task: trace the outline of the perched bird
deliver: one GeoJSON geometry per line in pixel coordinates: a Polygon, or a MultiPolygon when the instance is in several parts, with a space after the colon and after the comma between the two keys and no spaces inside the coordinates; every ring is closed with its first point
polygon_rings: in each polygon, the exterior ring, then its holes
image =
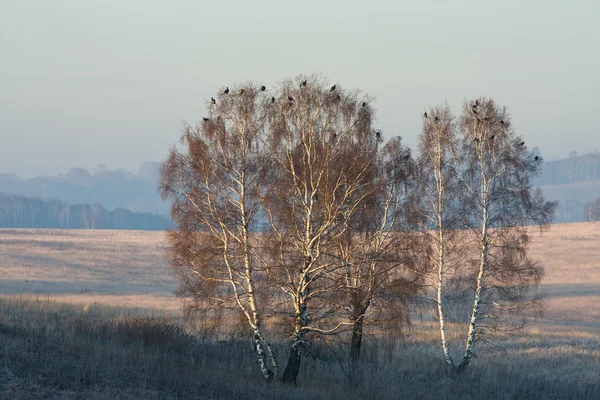
{"type": "Polygon", "coordinates": [[[362,107],[366,107],[367,105],[366,101],[365,103],[364,101],[362,104],[362,107]]]}
{"type": "Polygon", "coordinates": [[[271,99],[271,103],[274,103],[275,101],[275,97],[272,97],[271,99]]]}
{"type": "Polygon", "coordinates": [[[294,102],[294,98],[292,96],[288,96],[288,100],[291,102],[294,102]]]}
{"type": "Polygon", "coordinates": [[[475,143],[479,143],[480,142],[479,138],[476,138],[474,139],[475,143]]]}
{"type": "Polygon", "coordinates": [[[473,108],[472,112],[475,114],[477,114],[477,112],[475,108],[473,108]]]}
{"type": "Polygon", "coordinates": [[[501,120],[500,122],[501,124],[505,124],[504,120],[501,120]]]}
{"type": "Polygon", "coordinates": [[[380,131],[376,131],[376,137],[379,138],[381,137],[381,132],[380,131]]]}
{"type": "Polygon", "coordinates": [[[424,112],[423,116],[425,117],[423,118],[428,118],[428,116],[427,112],[424,112]]]}
{"type": "Polygon", "coordinates": [[[227,86],[223,93],[226,95],[229,93],[229,89],[227,86]]]}
{"type": "Polygon", "coordinates": [[[494,140],[495,136],[496,135],[491,135],[490,138],[490,140],[494,140]]]}
{"type": "Polygon", "coordinates": [[[205,122],[209,121],[209,118],[205,117],[203,117],[203,121],[205,122]]]}
{"type": "Polygon", "coordinates": [[[261,86],[260,90],[263,91],[267,90],[265,89],[267,88],[263,85],[264,86],[261,86]]]}
{"type": "Polygon", "coordinates": [[[333,85],[330,90],[330,92],[332,92],[336,90],[336,85],[333,85]]]}
{"type": "Polygon", "coordinates": [[[300,86],[302,87],[306,87],[307,85],[307,80],[305,80],[301,82],[300,86]]]}
{"type": "Polygon", "coordinates": [[[539,160],[539,156],[535,156],[534,160],[537,161],[539,160]]]}
{"type": "Polygon", "coordinates": [[[244,93],[244,89],[240,89],[239,91],[239,95],[242,95],[244,93]]]}
{"type": "Polygon", "coordinates": [[[438,116],[435,116],[434,119],[435,121],[439,121],[439,120],[438,116]]]}
{"type": "Polygon", "coordinates": [[[404,156],[404,160],[408,160],[410,158],[410,154],[408,154],[404,156]]]}
{"type": "Polygon", "coordinates": [[[526,141],[523,141],[519,144],[521,147],[524,146],[525,142],[526,141]]]}
{"type": "Polygon", "coordinates": [[[216,100],[212,97],[211,98],[211,102],[212,104],[216,104],[216,100]]]}

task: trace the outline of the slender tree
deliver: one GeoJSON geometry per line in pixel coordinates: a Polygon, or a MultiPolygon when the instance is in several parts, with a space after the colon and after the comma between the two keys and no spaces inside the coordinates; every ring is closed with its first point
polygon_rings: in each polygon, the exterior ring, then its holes
{"type": "Polygon", "coordinates": [[[269,146],[265,143],[269,97],[258,87],[250,83],[232,91],[236,95],[223,92],[208,104],[208,114],[195,129],[187,125],[181,141],[185,144],[184,150],[172,149],[160,172],[160,189],[163,197],[172,201],[171,212],[176,228],[167,233],[171,262],[181,278],[181,294],[202,301],[208,301],[216,308],[232,308],[240,311],[253,334],[254,347],[262,374],[269,380],[278,375],[278,364],[272,348],[263,335],[262,323],[265,304],[259,304],[260,284],[262,271],[253,252],[254,240],[251,233],[258,226],[264,186],[268,185],[264,180],[270,164],[269,146]]]}
{"type": "Polygon", "coordinates": [[[406,232],[404,205],[412,163],[409,149],[402,145],[400,137],[393,138],[383,146],[379,145],[382,141],[377,131],[374,136],[373,150],[367,147],[361,151],[372,151],[376,152],[368,173],[368,182],[357,195],[363,199],[356,213],[348,223],[350,227],[336,241],[335,254],[345,268],[341,269],[339,275],[339,285],[345,295],[343,301],[352,323],[350,346],[351,375],[356,376],[367,317],[374,300],[381,304],[379,308],[384,318],[395,317],[405,322],[407,318],[406,298],[417,293],[421,276],[412,272],[416,267],[414,260],[414,252],[416,236],[406,232]]]}
{"type": "Polygon", "coordinates": [[[461,144],[454,160],[460,176],[461,193],[459,216],[468,232],[473,256],[463,261],[471,267],[473,282],[472,290],[473,298],[464,353],[457,370],[465,370],[475,353],[475,344],[487,334],[517,327],[513,324],[505,325],[502,316],[507,315],[514,316],[535,306],[535,301],[529,299],[530,288],[539,283],[543,273],[543,268],[526,256],[529,239],[526,226],[532,224],[548,225],[557,205],[545,200],[541,190],[533,188],[530,182],[533,177],[540,172],[542,157],[532,155],[522,144],[523,140],[514,133],[508,109],[498,106],[492,99],[479,98],[471,102],[465,102],[458,126],[461,144]]]}
{"type": "Polygon", "coordinates": [[[453,156],[458,145],[456,132],[455,119],[447,105],[431,108],[423,117],[423,130],[419,139],[419,154],[414,171],[415,177],[415,189],[411,196],[412,209],[415,213],[418,230],[426,239],[429,245],[428,260],[433,269],[426,277],[430,290],[426,294],[435,306],[434,314],[439,322],[441,348],[446,362],[451,369],[455,366],[450,352],[446,329],[447,315],[446,299],[448,290],[446,286],[449,274],[455,277],[462,261],[456,257],[462,256],[461,239],[458,235],[460,224],[456,211],[459,192],[457,171],[453,161],[453,156]]]}

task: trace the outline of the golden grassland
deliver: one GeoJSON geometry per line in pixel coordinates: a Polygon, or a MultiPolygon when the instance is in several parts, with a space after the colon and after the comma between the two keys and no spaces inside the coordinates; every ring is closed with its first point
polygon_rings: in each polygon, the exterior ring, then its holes
{"type": "MultiPolygon", "coordinates": [[[[0,229],[0,398],[28,399],[41,398],[171,398],[175,399],[244,398],[349,398],[466,399],[485,398],[600,399],[600,223],[556,224],[546,231],[532,230],[531,256],[545,266],[546,274],[538,291],[546,297],[546,309],[543,317],[531,318],[528,327],[518,334],[500,338],[497,343],[503,348],[487,347],[480,352],[471,369],[458,377],[449,377],[444,371],[435,323],[417,318],[402,334],[366,335],[362,359],[363,369],[360,380],[349,386],[342,363],[316,355],[307,356],[300,375],[298,389],[275,385],[264,387],[244,333],[231,331],[216,341],[214,337],[190,336],[178,327],[182,325],[181,302],[172,295],[177,285],[166,263],[164,233],[154,232],[0,229]]],[[[457,352],[465,334],[458,326],[450,326],[449,333],[457,352]]],[[[286,354],[286,342],[276,343],[282,363],[286,354]]]]}

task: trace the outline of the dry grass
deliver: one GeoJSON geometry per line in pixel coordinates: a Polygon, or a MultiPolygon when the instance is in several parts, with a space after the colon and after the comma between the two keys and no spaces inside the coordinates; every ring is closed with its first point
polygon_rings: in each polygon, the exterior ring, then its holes
{"type": "MultiPolygon", "coordinates": [[[[164,261],[164,238],[161,232],[0,230],[0,370],[0,398],[28,399],[45,398],[161,398],[254,398],[345,398],[469,399],[482,398],[509,399],[599,399],[600,393],[600,223],[556,225],[542,235],[535,233],[530,255],[546,266],[546,276],[539,290],[547,296],[546,313],[517,336],[507,336],[498,343],[507,351],[491,348],[484,350],[467,373],[456,377],[445,375],[435,324],[417,319],[403,335],[367,336],[363,354],[363,373],[356,385],[350,387],[337,362],[326,358],[308,358],[300,371],[300,388],[264,387],[243,332],[231,332],[219,340],[209,337],[190,336],[181,330],[180,302],[171,294],[177,285],[164,261]]],[[[449,326],[450,338],[459,344],[464,335],[459,326],[449,326]]],[[[282,361],[286,351],[285,342],[277,345],[282,361]]]]}

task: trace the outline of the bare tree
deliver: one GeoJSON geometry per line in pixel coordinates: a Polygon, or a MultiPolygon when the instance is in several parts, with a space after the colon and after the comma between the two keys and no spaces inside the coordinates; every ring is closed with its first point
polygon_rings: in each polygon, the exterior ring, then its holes
{"type": "Polygon", "coordinates": [[[440,339],[444,359],[449,367],[454,367],[454,362],[450,352],[446,331],[447,311],[446,299],[448,290],[446,286],[449,274],[454,277],[458,272],[463,251],[460,247],[462,242],[459,236],[460,221],[457,217],[456,209],[458,197],[458,174],[452,159],[457,147],[457,139],[455,121],[448,105],[431,108],[423,117],[423,130],[419,140],[419,154],[414,171],[415,177],[415,189],[412,194],[412,209],[416,214],[415,220],[418,224],[419,232],[424,235],[429,245],[428,260],[434,272],[426,276],[429,288],[434,289],[425,293],[435,305],[434,314],[439,321],[440,339]]]}
{"type": "Polygon", "coordinates": [[[331,254],[332,245],[348,228],[348,221],[353,216],[367,194],[361,189],[370,183],[369,168],[374,161],[373,144],[377,134],[372,129],[372,110],[367,105],[368,100],[355,91],[344,92],[339,85],[328,87],[317,75],[284,81],[273,103],[270,126],[275,167],[273,179],[277,181],[276,190],[272,191],[265,204],[272,226],[272,265],[270,275],[286,296],[293,316],[290,354],[282,378],[282,382],[295,384],[300,367],[302,353],[308,334],[328,335],[336,332],[343,326],[351,325],[350,321],[333,318],[332,303],[326,299],[335,291],[335,282],[330,275],[340,269],[339,263],[331,254]],[[373,151],[358,151],[370,147],[373,151]]]}
{"type": "Polygon", "coordinates": [[[262,374],[269,380],[278,375],[278,365],[273,349],[263,335],[262,323],[265,304],[259,304],[261,291],[260,284],[262,271],[253,250],[256,243],[250,234],[258,228],[264,182],[269,163],[269,147],[265,142],[265,131],[270,100],[264,91],[250,83],[242,86],[230,94],[223,92],[208,103],[208,114],[195,129],[187,125],[181,140],[186,146],[183,152],[173,147],[160,172],[160,188],[163,198],[172,200],[171,213],[177,227],[168,234],[171,262],[181,278],[180,294],[211,303],[216,308],[231,308],[239,310],[253,333],[254,346],[262,374]]]}
{"type": "Polygon", "coordinates": [[[368,182],[356,196],[363,198],[354,215],[348,223],[349,228],[336,241],[334,252],[343,267],[339,272],[339,286],[344,294],[343,304],[348,311],[352,326],[350,345],[350,359],[352,376],[356,375],[361,351],[365,324],[373,302],[377,300],[383,318],[396,317],[396,322],[407,322],[407,314],[406,300],[419,290],[421,275],[413,272],[416,267],[414,260],[415,241],[418,237],[405,231],[406,227],[404,211],[405,193],[411,171],[410,150],[402,145],[400,137],[393,138],[383,146],[378,146],[382,142],[380,134],[375,132],[373,144],[369,147],[364,147],[361,151],[371,151],[374,162],[368,167],[368,182]]]}
{"type": "Polygon", "coordinates": [[[526,225],[533,224],[546,225],[550,223],[557,204],[545,200],[541,191],[532,187],[529,180],[540,171],[541,157],[532,155],[523,144],[522,138],[516,136],[506,107],[500,107],[492,99],[479,98],[471,102],[465,102],[458,126],[461,144],[456,156],[456,165],[459,170],[462,195],[459,200],[462,225],[467,229],[474,256],[464,261],[471,268],[474,284],[471,288],[473,299],[464,354],[457,368],[464,371],[475,353],[475,343],[487,334],[520,326],[502,319],[503,315],[513,316],[536,306],[535,300],[529,299],[530,288],[539,283],[544,269],[526,256],[529,242],[526,225]]]}

